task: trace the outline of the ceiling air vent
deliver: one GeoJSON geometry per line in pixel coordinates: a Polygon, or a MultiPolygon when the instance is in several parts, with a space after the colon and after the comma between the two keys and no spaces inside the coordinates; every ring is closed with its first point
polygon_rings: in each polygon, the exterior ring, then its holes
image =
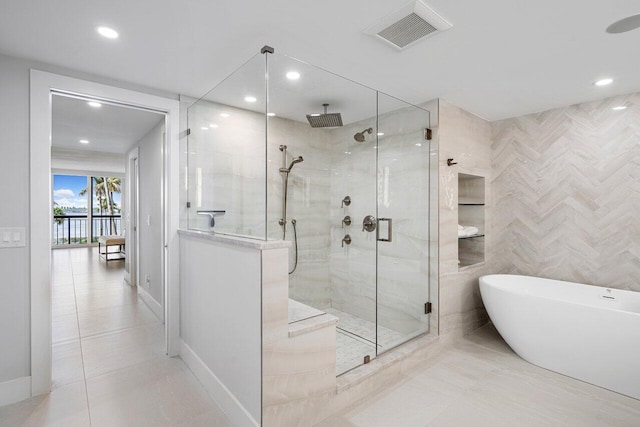
{"type": "Polygon", "coordinates": [[[416,1],[389,15],[377,23],[365,30],[365,33],[381,39],[391,46],[397,49],[402,50],[410,46],[419,41],[452,27],[452,25],[436,12],[432,9],[420,1],[416,1]]]}

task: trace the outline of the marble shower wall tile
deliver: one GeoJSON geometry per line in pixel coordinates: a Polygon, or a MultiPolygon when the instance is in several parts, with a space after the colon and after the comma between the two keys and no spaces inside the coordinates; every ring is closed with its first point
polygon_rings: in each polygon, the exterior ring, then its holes
{"type": "Polygon", "coordinates": [[[509,262],[506,272],[640,291],[640,245],[640,223],[638,215],[640,208],[640,94],[634,93],[492,123],[492,156],[493,178],[491,185],[496,200],[495,237],[500,256],[509,262]],[[627,106],[625,110],[613,111],[614,106],[627,106]]]}
{"type": "MultiPolygon", "coordinates": [[[[191,133],[189,140],[189,198],[192,204],[189,220],[189,227],[209,231],[208,218],[196,214],[197,209],[225,209],[227,214],[216,219],[215,231],[261,238],[282,239],[282,227],[277,223],[282,216],[283,179],[279,169],[282,165],[282,153],[279,149],[280,144],[288,146],[287,167],[293,157],[303,156],[304,162],[295,165],[289,177],[287,212],[288,219],[286,240],[293,241],[294,232],[291,220],[297,220],[298,248],[298,267],[292,279],[290,292],[292,297],[315,307],[329,307],[331,298],[329,283],[329,199],[331,156],[326,131],[311,128],[306,124],[276,117],[269,117],[267,151],[265,160],[265,123],[263,114],[201,100],[189,110],[191,133]],[[219,118],[222,112],[230,115],[225,118],[219,118]],[[219,124],[215,129],[208,126],[212,123],[219,124]],[[266,190],[264,184],[265,174],[267,178],[266,190]]],[[[296,250],[293,246],[289,253],[289,266],[293,268],[296,250]]]]}
{"type": "Polygon", "coordinates": [[[492,175],[491,164],[491,141],[490,123],[440,99],[439,110],[438,144],[439,150],[439,247],[439,327],[441,336],[457,337],[467,334],[487,322],[488,318],[480,297],[478,279],[481,275],[499,272],[504,264],[496,254],[494,243],[496,239],[493,233],[496,228],[492,222],[494,207],[491,188],[489,184],[492,175]],[[485,222],[485,261],[474,266],[458,269],[458,238],[457,234],[458,216],[458,173],[485,176],[485,204],[484,208],[485,222]],[[452,158],[459,164],[452,166],[447,166],[447,158],[452,158]]]}
{"type": "MultiPolygon", "coordinates": [[[[269,238],[282,239],[282,228],[278,222],[282,216],[283,176],[278,169],[283,166],[282,153],[279,148],[282,144],[287,146],[286,166],[294,157],[302,156],[304,161],[295,165],[289,175],[287,203],[287,230],[286,239],[294,243],[294,230],[291,220],[296,219],[298,251],[298,263],[295,273],[291,275],[289,285],[290,297],[316,308],[330,307],[331,301],[329,270],[329,238],[330,220],[329,215],[330,203],[329,199],[331,159],[326,130],[310,128],[309,124],[273,117],[269,119],[268,150],[268,167],[267,171],[268,187],[267,220],[269,238]]],[[[295,262],[295,245],[291,246],[289,253],[289,266],[291,271],[295,262]]]]}
{"type": "Polygon", "coordinates": [[[226,214],[216,219],[216,230],[220,232],[264,238],[266,233],[265,215],[266,203],[264,180],[266,165],[264,145],[265,138],[264,115],[253,112],[207,101],[201,100],[189,108],[189,125],[191,132],[188,138],[189,186],[189,200],[191,204],[189,219],[189,227],[209,231],[208,217],[197,216],[196,210],[226,210],[226,214]],[[220,118],[222,113],[230,114],[228,118],[220,118]],[[214,123],[219,127],[209,127],[214,123]]]}
{"type": "Polygon", "coordinates": [[[424,140],[424,128],[429,127],[429,117],[425,111],[394,100],[384,104],[388,112],[378,117],[378,129],[374,119],[360,121],[332,131],[333,141],[333,168],[331,178],[332,225],[330,267],[332,294],[332,307],[371,322],[377,321],[382,325],[405,334],[427,329],[427,318],[423,312],[425,302],[429,300],[429,197],[431,188],[429,175],[431,159],[429,143],[424,140]],[[362,220],[367,215],[393,218],[394,240],[389,243],[378,242],[376,253],[375,233],[362,232],[362,220]],[[353,135],[369,127],[375,128],[373,135],[366,134],[366,142],[355,142],[353,135]],[[350,227],[341,228],[341,219],[349,214],[353,222],[350,227]],[[352,244],[343,248],[340,241],[348,233],[352,238],[352,244]],[[351,196],[352,205],[342,208],[340,202],[345,195],[351,196]],[[385,133],[376,140],[376,132],[385,133]]]}
{"type": "MultiPolygon", "coordinates": [[[[352,135],[376,124],[375,117],[336,129],[314,129],[306,124],[276,117],[269,118],[265,172],[264,133],[264,115],[202,100],[190,108],[189,165],[189,198],[193,206],[188,224],[193,227],[209,231],[208,219],[194,214],[197,209],[226,209],[226,216],[216,219],[216,231],[261,237],[265,226],[268,238],[282,239],[282,229],[278,222],[282,215],[282,153],[278,147],[285,144],[288,149],[287,166],[293,157],[303,156],[304,162],[295,165],[289,177],[287,240],[293,241],[292,218],[297,220],[298,250],[298,266],[289,283],[290,297],[317,308],[332,307],[374,322],[378,308],[378,320],[385,326],[406,334],[426,329],[427,319],[423,312],[423,303],[429,300],[429,276],[436,269],[429,266],[429,254],[437,253],[432,246],[437,237],[434,232],[430,243],[429,198],[438,184],[430,181],[430,168],[435,165],[423,133],[428,124],[428,113],[390,98],[383,107],[391,111],[378,117],[379,130],[384,132],[377,149],[375,131],[364,144],[356,142],[352,135]],[[380,246],[377,258],[375,233],[361,232],[362,220],[367,214],[394,218],[395,242],[380,246]],[[351,207],[340,207],[341,201],[348,194],[354,199],[351,207]],[[348,233],[354,241],[350,246],[341,247],[342,238],[348,233]],[[343,228],[342,220],[348,213],[352,218],[352,226],[343,228]],[[266,226],[264,222],[265,197],[263,182],[267,175],[266,204],[266,226]],[[376,291],[376,264],[378,260],[379,285],[376,291]],[[220,120],[220,113],[228,113],[229,117],[220,120]],[[207,127],[214,122],[219,124],[217,128],[207,127]]],[[[289,252],[289,265],[292,269],[295,261],[295,246],[289,252]]]]}
{"type": "MultiPolygon", "coordinates": [[[[263,318],[262,341],[262,425],[268,426],[283,425],[279,421],[285,414],[290,415],[283,407],[292,402],[303,402],[316,396],[333,393],[336,387],[335,366],[336,335],[334,322],[302,334],[289,337],[287,249],[262,250],[262,290],[263,294],[262,311],[263,318]]],[[[323,315],[306,321],[316,321],[328,315],[323,315]]]]}

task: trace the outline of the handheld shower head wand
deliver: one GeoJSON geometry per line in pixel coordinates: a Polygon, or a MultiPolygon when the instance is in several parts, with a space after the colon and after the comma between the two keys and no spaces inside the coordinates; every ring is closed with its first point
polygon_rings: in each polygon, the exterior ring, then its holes
{"type": "Polygon", "coordinates": [[[354,137],[355,141],[360,142],[360,143],[365,142],[365,133],[372,134],[373,130],[373,128],[369,127],[371,128],[366,129],[361,132],[355,134],[354,137]]]}
{"type": "Polygon", "coordinates": [[[298,157],[292,159],[291,163],[290,163],[288,168],[284,167],[280,168],[279,171],[285,173],[289,174],[291,170],[295,164],[305,161],[304,160],[302,156],[298,156],[298,157]]]}
{"type": "Polygon", "coordinates": [[[303,162],[304,160],[302,156],[297,156],[299,157],[294,158],[291,162],[288,168],[289,171],[291,171],[291,170],[295,164],[303,162]]]}

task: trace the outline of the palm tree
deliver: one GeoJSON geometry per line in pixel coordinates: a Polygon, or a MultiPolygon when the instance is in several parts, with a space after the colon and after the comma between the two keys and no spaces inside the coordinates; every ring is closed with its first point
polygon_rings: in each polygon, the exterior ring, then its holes
{"type": "Polygon", "coordinates": [[[113,200],[113,193],[121,193],[121,179],[113,177],[102,177],[102,183],[103,187],[106,194],[107,208],[107,213],[110,217],[110,234],[117,234],[117,230],[115,227],[115,222],[113,216],[115,204],[113,200]]]}
{"type": "MultiPolygon", "coordinates": [[[[117,230],[113,216],[115,204],[113,200],[113,193],[121,193],[121,179],[114,177],[92,177],[93,183],[93,191],[96,198],[98,206],[100,210],[101,217],[105,211],[110,218],[109,227],[109,234],[117,234],[117,230]]],[[[100,224],[100,235],[103,235],[103,222],[101,219],[100,224]]],[[[78,194],[85,195],[89,189],[85,188],[78,194]]]]}

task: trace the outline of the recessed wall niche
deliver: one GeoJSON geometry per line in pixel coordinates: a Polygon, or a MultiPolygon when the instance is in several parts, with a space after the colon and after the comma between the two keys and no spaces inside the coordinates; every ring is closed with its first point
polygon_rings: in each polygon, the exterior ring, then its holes
{"type": "Polygon", "coordinates": [[[460,269],[484,262],[485,258],[485,178],[481,176],[459,173],[458,176],[458,268],[460,269]]]}

